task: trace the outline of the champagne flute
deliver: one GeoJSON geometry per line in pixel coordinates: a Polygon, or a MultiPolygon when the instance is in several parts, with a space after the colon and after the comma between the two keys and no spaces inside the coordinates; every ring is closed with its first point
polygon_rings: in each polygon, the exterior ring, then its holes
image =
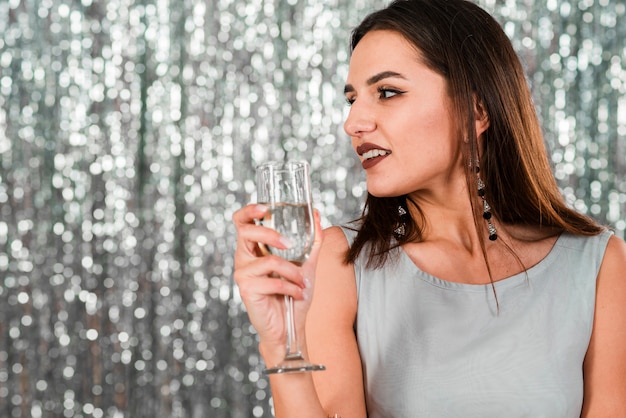
{"type": "MultiPolygon", "coordinates": [[[[286,162],[271,162],[260,165],[257,169],[257,202],[267,206],[269,210],[261,222],[264,226],[274,229],[292,242],[291,248],[285,250],[261,245],[262,252],[275,254],[299,266],[307,260],[312,248],[315,234],[308,163],[304,161],[288,161],[286,162]]],[[[265,370],[266,374],[315,371],[326,369],[323,365],[309,363],[303,356],[299,346],[295,328],[294,315],[294,302],[292,297],[285,295],[286,349],[286,354],[283,362],[265,370]]]]}

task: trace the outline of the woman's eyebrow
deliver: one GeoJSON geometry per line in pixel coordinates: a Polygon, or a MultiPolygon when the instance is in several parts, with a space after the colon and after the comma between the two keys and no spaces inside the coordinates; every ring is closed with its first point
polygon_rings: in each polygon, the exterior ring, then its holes
{"type": "MultiPolygon", "coordinates": [[[[399,73],[392,71],[384,71],[370,77],[366,80],[367,85],[372,85],[384,79],[389,78],[398,78],[406,80],[406,77],[399,73]]],[[[344,94],[355,91],[354,87],[350,84],[346,84],[344,88],[344,94]]]]}

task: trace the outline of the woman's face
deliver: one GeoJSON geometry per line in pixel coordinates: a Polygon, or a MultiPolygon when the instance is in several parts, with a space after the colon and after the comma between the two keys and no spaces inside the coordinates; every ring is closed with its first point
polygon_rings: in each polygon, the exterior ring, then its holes
{"type": "Polygon", "coordinates": [[[451,116],[452,103],[448,94],[446,80],[422,63],[416,50],[406,39],[396,32],[379,30],[367,33],[359,42],[353,52],[345,92],[346,97],[351,106],[344,128],[351,137],[353,147],[359,156],[366,171],[368,192],[377,197],[399,196],[417,191],[425,193],[450,191],[451,181],[463,175],[460,145],[451,116]]]}

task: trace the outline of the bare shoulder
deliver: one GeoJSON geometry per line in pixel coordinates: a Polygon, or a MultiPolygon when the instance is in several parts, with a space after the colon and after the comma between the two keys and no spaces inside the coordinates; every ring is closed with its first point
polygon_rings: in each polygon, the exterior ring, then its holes
{"type": "Polygon", "coordinates": [[[585,391],[583,417],[592,417],[601,416],[626,418],[626,243],[615,235],[609,239],[597,281],[597,287],[595,311],[592,334],[584,365],[585,383],[585,391]]]}
{"type": "MultiPolygon", "coordinates": [[[[598,276],[597,283],[596,311],[605,309],[616,310],[623,315],[626,315],[626,242],[619,238],[613,235],[609,239],[598,276]]],[[[624,334],[626,337],[626,327],[624,334]]]]}
{"type": "MultiPolygon", "coordinates": [[[[618,268],[622,268],[626,266],[626,242],[618,237],[614,235],[610,237],[606,250],[603,262],[603,268],[607,269],[618,268]]],[[[622,271],[622,281],[624,281],[623,270],[622,271]]]]}
{"type": "Polygon", "coordinates": [[[333,226],[324,230],[324,236],[323,249],[325,249],[331,253],[333,253],[337,255],[341,254],[343,259],[343,254],[348,250],[349,244],[345,234],[341,228],[337,226],[333,226]]]}

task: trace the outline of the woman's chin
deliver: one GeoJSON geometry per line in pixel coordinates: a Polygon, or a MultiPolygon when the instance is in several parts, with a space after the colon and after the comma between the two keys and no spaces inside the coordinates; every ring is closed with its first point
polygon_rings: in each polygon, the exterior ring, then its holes
{"type": "Polygon", "coordinates": [[[374,197],[379,198],[391,198],[401,196],[405,194],[406,193],[390,193],[389,190],[378,190],[374,188],[370,189],[369,187],[368,189],[368,194],[374,197]]]}

